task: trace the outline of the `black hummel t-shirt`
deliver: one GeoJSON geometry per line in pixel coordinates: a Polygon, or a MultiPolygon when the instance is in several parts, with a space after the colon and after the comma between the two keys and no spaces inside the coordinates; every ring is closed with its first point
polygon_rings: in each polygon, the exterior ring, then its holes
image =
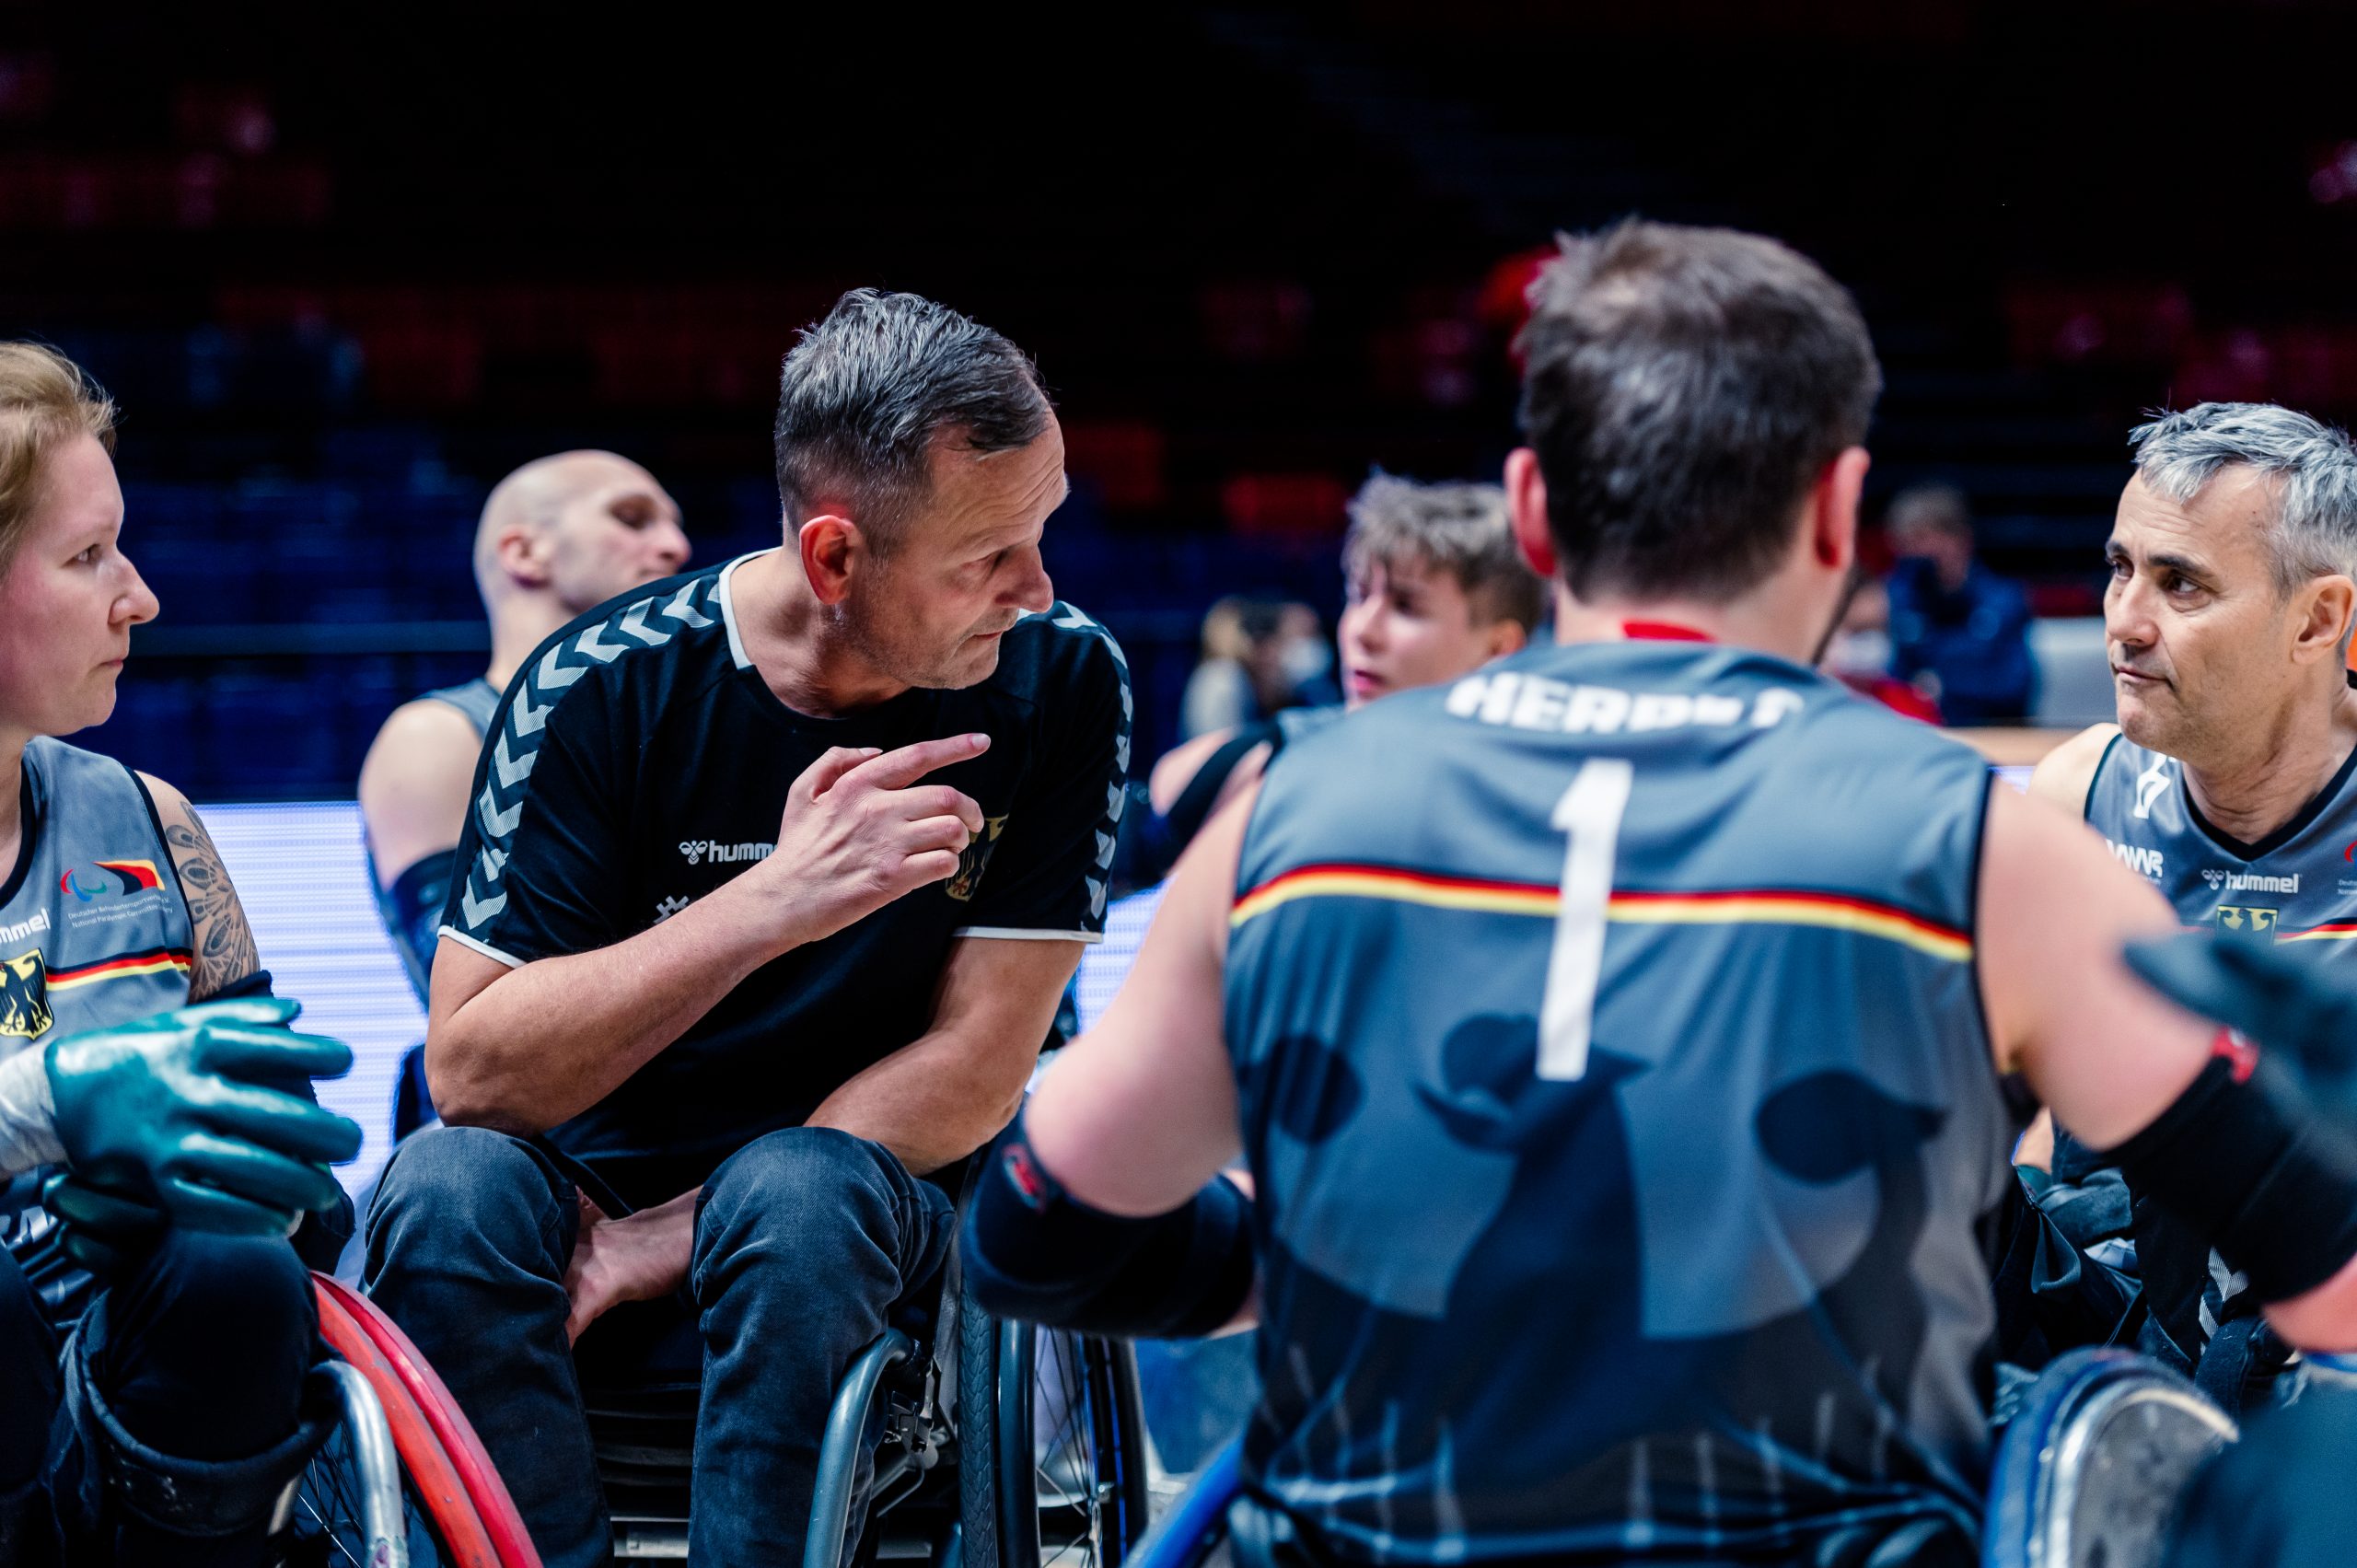
{"type": "Polygon", "coordinates": [[[972,796],[987,821],[954,878],[913,891],[845,929],[765,964],[604,1099],[548,1134],[637,1207],[667,1201],[703,1180],[722,1159],[761,1133],[801,1123],[832,1089],[925,1031],[948,950],[958,938],[1098,940],[1128,761],[1131,701],[1122,653],[1101,626],[1064,604],[1024,619],[1004,636],[996,672],[967,690],[915,690],[840,720],[805,716],[780,703],[747,657],[731,610],[729,579],[743,559],[638,589],[579,618],[536,650],[505,692],[479,765],[441,935],[509,965],[606,948],[646,930],[771,854],[792,782],[830,746],[885,748],[979,730],[993,739],[984,755],[926,775],[972,796]]]}

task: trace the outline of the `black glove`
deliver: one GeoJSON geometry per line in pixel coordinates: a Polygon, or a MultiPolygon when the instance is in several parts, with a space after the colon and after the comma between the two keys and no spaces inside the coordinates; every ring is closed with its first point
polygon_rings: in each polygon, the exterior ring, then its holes
{"type": "Polygon", "coordinates": [[[2183,1007],[2234,1028],[2289,1061],[2310,1095],[2336,1118],[2357,1117],[2357,981],[2334,976],[2328,967],[2285,950],[2273,942],[2199,934],[2131,943],[2124,955],[2129,967],[2149,984],[2183,1007]]]}

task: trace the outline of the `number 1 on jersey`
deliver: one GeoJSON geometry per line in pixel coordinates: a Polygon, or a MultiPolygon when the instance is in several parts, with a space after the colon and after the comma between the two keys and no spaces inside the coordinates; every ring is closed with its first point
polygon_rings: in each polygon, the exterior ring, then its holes
{"type": "Polygon", "coordinates": [[[1543,1080],[1573,1081],[1585,1075],[1590,1051],[1594,1008],[1599,983],[1619,830],[1631,790],[1633,765],[1622,759],[1593,759],[1583,764],[1552,812],[1550,825],[1568,835],[1559,909],[1541,1007],[1537,1075],[1543,1080]]]}

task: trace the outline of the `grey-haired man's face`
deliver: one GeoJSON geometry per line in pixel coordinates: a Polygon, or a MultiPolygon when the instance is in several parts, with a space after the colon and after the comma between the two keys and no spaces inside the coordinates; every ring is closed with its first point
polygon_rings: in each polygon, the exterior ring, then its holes
{"type": "Polygon", "coordinates": [[[1040,552],[1045,523],[1068,493],[1062,430],[1051,415],[1045,432],[1023,447],[981,456],[942,445],[933,451],[931,492],[901,524],[894,545],[853,587],[845,603],[846,621],[862,654],[882,672],[911,686],[949,690],[975,685],[996,671],[1001,638],[1025,613],[1047,609],[1054,598],[1040,552]]]}
{"type": "Polygon", "coordinates": [[[2105,600],[2107,638],[2119,726],[2136,744],[2204,766],[2233,760],[2248,748],[2239,743],[2255,724],[2262,739],[2285,691],[2303,677],[2291,656],[2291,603],[2276,590],[2269,540],[2272,498],[2270,487],[2248,469],[2228,468],[2181,505],[2131,478],[2121,498],[2106,554],[2111,572],[2105,600]]]}

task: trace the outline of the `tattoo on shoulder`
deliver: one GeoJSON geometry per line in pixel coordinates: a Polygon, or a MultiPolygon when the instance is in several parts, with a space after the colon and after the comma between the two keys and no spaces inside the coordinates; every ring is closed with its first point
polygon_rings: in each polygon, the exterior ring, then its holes
{"type": "Polygon", "coordinates": [[[259,969],[258,952],[250,926],[213,839],[192,808],[188,808],[183,822],[175,822],[164,830],[190,910],[196,949],[190,990],[191,1000],[203,1000],[259,969]]]}

